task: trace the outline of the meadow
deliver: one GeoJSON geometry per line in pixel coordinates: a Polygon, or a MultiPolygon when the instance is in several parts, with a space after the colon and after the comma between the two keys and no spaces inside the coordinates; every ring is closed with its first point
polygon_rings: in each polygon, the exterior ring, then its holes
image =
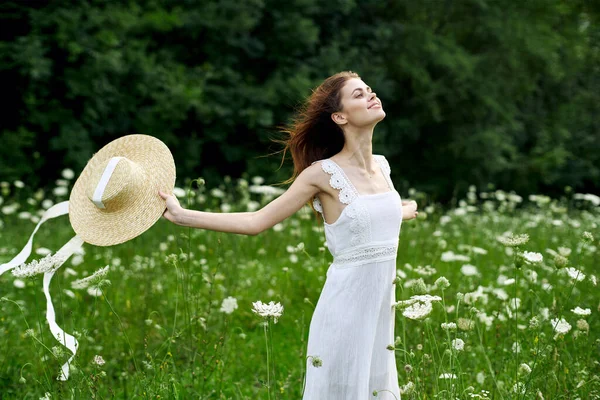
{"type": "MultiPolygon", "coordinates": [[[[80,342],[68,381],[57,381],[58,370],[71,354],[53,338],[46,324],[42,277],[18,278],[9,272],[0,277],[0,399],[301,399],[306,362],[305,348],[310,320],[332,258],[326,248],[322,224],[307,206],[293,216],[255,237],[179,227],[162,219],[146,233],[124,244],[110,247],[85,246],[59,269],[50,286],[59,325],[80,342]],[[277,319],[252,312],[256,301],[279,303],[284,309],[277,319]]],[[[412,189],[399,195],[419,202],[419,218],[403,222],[397,259],[395,342],[388,347],[396,356],[403,399],[600,399],[600,296],[598,288],[600,197],[568,190],[559,200],[540,195],[523,197],[490,187],[480,192],[474,187],[451,208],[427,203],[427,195],[412,189]]],[[[8,261],[22,249],[44,210],[67,197],[73,182],[73,172],[66,169],[53,190],[45,192],[18,182],[0,184],[0,264],[8,261]]],[[[236,180],[226,178],[220,187],[207,188],[195,180],[175,190],[183,206],[206,211],[235,212],[258,210],[283,191],[265,184],[263,177],[246,177],[236,180]]],[[[36,234],[31,261],[54,252],[74,235],[66,215],[46,222],[36,234]]],[[[310,368],[319,368],[319,355],[311,355],[310,368]]]]}

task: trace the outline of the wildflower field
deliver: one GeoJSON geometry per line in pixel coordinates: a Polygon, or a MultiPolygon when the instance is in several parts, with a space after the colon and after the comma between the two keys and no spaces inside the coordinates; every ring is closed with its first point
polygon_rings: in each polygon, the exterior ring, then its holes
{"type": "MultiPolygon", "coordinates": [[[[117,398],[170,399],[301,399],[307,356],[310,368],[319,368],[329,361],[305,352],[309,323],[332,258],[324,245],[323,227],[307,206],[298,213],[256,237],[178,227],[163,219],[140,237],[115,247],[96,247],[87,244],[58,270],[50,286],[59,326],[77,338],[79,346],[66,381],[56,380],[61,366],[72,354],[51,335],[45,318],[46,300],[42,291],[42,275],[27,273],[43,266],[45,256],[53,253],[74,235],[66,216],[46,221],[35,236],[30,263],[0,276],[0,399],[100,399],[117,398]]],[[[420,212],[417,220],[403,221],[397,260],[395,341],[387,347],[396,354],[402,399],[600,399],[600,296],[598,288],[600,197],[567,191],[559,200],[540,195],[524,197],[489,188],[481,192],[472,187],[453,209],[427,203],[424,194],[412,190],[400,196],[417,200],[420,212]]],[[[27,187],[22,182],[0,183],[0,263],[8,262],[22,249],[44,210],[67,198],[74,179],[71,171],[65,170],[55,189],[47,193],[27,187]]],[[[176,192],[183,206],[206,211],[225,212],[255,211],[282,193],[259,177],[235,180],[226,179],[221,187],[207,188],[194,182],[176,192]]],[[[372,395],[380,398],[386,387],[372,395]]]]}

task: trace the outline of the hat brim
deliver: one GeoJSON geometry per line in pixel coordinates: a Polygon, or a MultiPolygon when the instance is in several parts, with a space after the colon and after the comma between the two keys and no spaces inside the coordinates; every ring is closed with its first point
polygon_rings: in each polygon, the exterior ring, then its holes
{"type": "Polygon", "coordinates": [[[168,193],[172,193],[175,184],[176,172],[173,156],[167,146],[160,140],[151,136],[136,134],[122,137],[107,144],[90,159],[75,183],[69,198],[69,220],[74,230],[85,242],[99,246],[110,246],[125,242],[138,236],[150,228],[163,215],[167,203],[158,195],[158,190],[168,193]],[[86,193],[92,171],[105,161],[116,156],[123,156],[136,163],[142,168],[144,177],[137,196],[118,211],[107,212],[97,207],[88,197],[86,193]]]}

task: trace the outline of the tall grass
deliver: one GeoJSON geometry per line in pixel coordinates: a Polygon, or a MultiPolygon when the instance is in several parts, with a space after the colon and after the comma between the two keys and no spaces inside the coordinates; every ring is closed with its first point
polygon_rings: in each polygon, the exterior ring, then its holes
{"type": "MultiPolygon", "coordinates": [[[[44,320],[45,301],[41,288],[41,276],[17,282],[9,272],[0,277],[0,393],[2,399],[72,398],[217,399],[300,399],[304,381],[308,328],[331,258],[324,245],[323,227],[314,221],[311,210],[305,208],[272,229],[255,237],[184,228],[162,220],[140,237],[120,245],[105,248],[84,245],[84,254],[76,255],[58,271],[51,286],[59,324],[81,343],[68,382],[56,381],[59,367],[70,356],[51,335],[44,320]],[[109,265],[109,282],[98,290],[72,289],[71,282],[109,265]],[[280,302],[286,309],[276,326],[251,312],[256,300],[280,302]],[[223,300],[230,296],[236,299],[238,308],[224,311],[223,300]]],[[[396,311],[396,339],[389,349],[395,352],[403,399],[529,399],[592,398],[600,396],[598,348],[600,342],[598,317],[600,298],[596,284],[600,209],[593,197],[568,195],[558,200],[536,195],[524,202],[516,195],[499,191],[477,192],[473,189],[451,210],[426,203],[423,193],[408,193],[420,203],[420,219],[403,223],[398,254],[397,301],[404,301],[421,292],[440,297],[430,313],[417,320],[405,317],[401,306],[396,311]],[[504,246],[497,237],[509,232],[529,235],[529,241],[520,247],[504,246]],[[520,255],[525,250],[543,255],[540,263],[525,263],[520,255]],[[563,317],[571,326],[567,333],[556,332],[563,317]],[[579,315],[576,307],[590,310],[590,315],[579,315]]],[[[10,260],[24,244],[41,210],[66,197],[3,186],[0,238],[0,263],[10,260]]],[[[188,207],[217,212],[256,210],[280,194],[257,179],[225,182],[220,189],[190,186],[179,194],[188,207]]],[[[34,240],[35,257],[58,248],[73,235],[67,217],[46,222],[34,240]]],[[[387,388],[379,388],[372,398],[384,397],[387,388]]]]}

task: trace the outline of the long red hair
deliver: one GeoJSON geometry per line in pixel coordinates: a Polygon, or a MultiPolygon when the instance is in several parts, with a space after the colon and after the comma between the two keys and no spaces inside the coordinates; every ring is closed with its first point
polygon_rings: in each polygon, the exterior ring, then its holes
{"type": "MultiPolygon", "coordinates": [[[[352,71],[343,71],[329,77],[314,90],[293,118],[291,124],[280,129],[287,137],[283,140],[273,140],[284,145],[282,163],[284,162],[286,151],[289,150],[292,156],[294,168],[292,176],[280,184],[288,184],[294,181],[297,176],[314,161],[330,157],[341,151],[345,143],[343,132],[341,128],[332,121],[331,114],[341,110],[341,90],[348,79],[361,77],[352,71]]],[[[308,203],[312,208],[312,202],[308,203]]]]}

